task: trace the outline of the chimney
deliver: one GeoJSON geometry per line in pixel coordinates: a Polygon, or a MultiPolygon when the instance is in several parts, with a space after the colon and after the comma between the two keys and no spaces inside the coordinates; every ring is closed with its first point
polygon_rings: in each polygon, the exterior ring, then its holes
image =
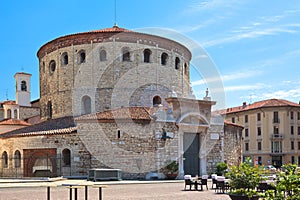
{"type": "Polygon", "coordinates": [[[246,102],[243,102],[243,109],[246,108],[247,104],[246,102]]]}

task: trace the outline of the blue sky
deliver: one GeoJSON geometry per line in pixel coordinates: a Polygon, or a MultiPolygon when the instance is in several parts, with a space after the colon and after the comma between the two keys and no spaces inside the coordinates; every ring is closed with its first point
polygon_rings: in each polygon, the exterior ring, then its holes
{"type": "MultiPolygon", "coordinates": [[[[300,1],[296,0],[285,1],[281,0],[189,0],[180,1],[168,0],[163,1],[159,0],[146,1],[130,0],[117,0],[117,24],[122,28],[133,29],[152,27],[172,29],[184,35],[194,41],[206,51],[215,65],[223,81],[226,98],[226,107],[236,106],[240,105],[245,101],[249,103],[270,98],[281,98],[296,102],[300,101],[300,1]]],[[[89,1],[69,0],[59,1],[54,0],[50,1],[2,1],[0,9],[1,25],[0,37],[1,51],[0,100],[15,99],[15,84],[13,76],[16,72],[23,71],[32,74],[32,100],[39,98],[38,60],[35,54],[41,46],[52,39],[68,34],[110,27],[114,25],[114,1],[94,0],[89,1]]],[[[192,72],[192,83],[194,92],[200,99],[204,96],[208,81],[215,80],[204,80],[200,73],[192,72]]]]}

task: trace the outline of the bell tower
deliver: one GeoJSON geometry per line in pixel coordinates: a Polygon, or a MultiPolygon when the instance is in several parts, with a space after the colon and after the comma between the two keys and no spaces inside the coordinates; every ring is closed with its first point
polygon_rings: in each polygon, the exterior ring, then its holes
{"type": "Polygon", "coordinates": [[[30,79],[32,75],[27,73],[21,72],[19,72],[15,74],[14,77],[16,81],[16,104],[18,104],[20,106],[31,106],[30,99],[30,79]]]}

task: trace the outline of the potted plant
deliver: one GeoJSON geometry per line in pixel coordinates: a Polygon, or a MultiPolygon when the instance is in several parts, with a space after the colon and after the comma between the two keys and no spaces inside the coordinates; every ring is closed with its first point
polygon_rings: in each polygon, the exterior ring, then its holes
{"type": "Polygon", "coordinates": [[[216,169],[217,170],[216,173],[218,176],[223,176],[228,168],[227,164],[224,162],[219,162],[218,164],[217,162],[216,169]]]}
{"type": "Polygon", "coordinates": [[[236,200],[258,200],[259,198],[259,193],[255,190],[259,184],[261,180],[261,172],[260,168],[252,166],[250,158],[247,158],[246,161],[237,166],[234,165],[229,168],[229,170],[226,175],[229,179],[229,184],[231,189],[229,193],[228,193],[231,199],[236,200]]]}
{"type": "Polygon", "coordinates": [[[164,174],[166,177],[166,179],[175,179],[178,175],[178,162],[176,161],[168,161],[166,165],[162,170],[164,174]]]}

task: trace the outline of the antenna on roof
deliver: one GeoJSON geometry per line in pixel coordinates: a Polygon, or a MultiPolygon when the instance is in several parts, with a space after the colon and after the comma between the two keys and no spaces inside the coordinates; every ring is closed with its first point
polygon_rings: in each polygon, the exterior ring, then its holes
{"type": "Polygon", "coordinates": [[[114,26],[117,26],[117,9],[116,6],[117,8],[117,4],[116,0],[114,2],[114,26]]]}

